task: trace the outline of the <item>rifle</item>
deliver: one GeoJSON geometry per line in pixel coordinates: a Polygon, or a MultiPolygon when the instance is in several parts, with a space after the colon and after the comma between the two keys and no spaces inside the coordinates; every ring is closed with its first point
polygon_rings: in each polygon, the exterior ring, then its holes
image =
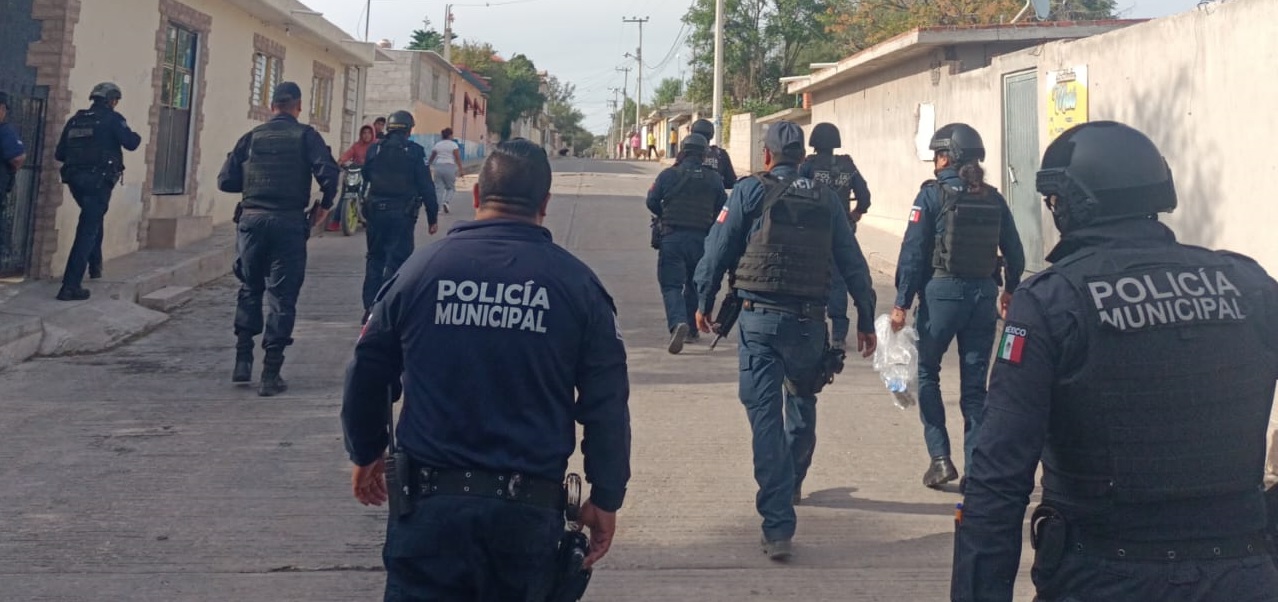
{"type": "Polygon", "coordinates": [[[738,319],[742,308],[742,302],[735,289],[730,289],[720,306],[719,310],[714,319],[712,327],[712,331],[716,336],[710,345],[711,351],[715,348],[718,342],[728,334],[738,319]]]}
{"type": "Polygon", "coordinates": [[[565,531],[559,543],[557,558],[554,567],[554,585],[546,602],[578,602],[584,595],[592,575],[593,569],[583,568],[584,560],[589,554],[589,540],[582,532],[582,526],[578,521],[580,517],[582,481],[580,476],[571,472],[565,479],[565,531]]]}

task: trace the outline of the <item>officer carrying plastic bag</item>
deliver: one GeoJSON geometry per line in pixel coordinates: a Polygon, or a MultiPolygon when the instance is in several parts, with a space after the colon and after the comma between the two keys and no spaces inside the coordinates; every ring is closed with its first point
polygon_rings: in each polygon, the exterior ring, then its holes
{"type": "Polygon", "coordinates": [[[876,334],[879,342],[873,357],[873,366],[894,398],[894,404],[901,409],[908,409],[916,404],[915,393],[917,387],[918,354],[916,345],[917,333],[912,326],[906,326],[899,331],[893,332],[888,314],[882,314],[875,321],[876,334]]]}

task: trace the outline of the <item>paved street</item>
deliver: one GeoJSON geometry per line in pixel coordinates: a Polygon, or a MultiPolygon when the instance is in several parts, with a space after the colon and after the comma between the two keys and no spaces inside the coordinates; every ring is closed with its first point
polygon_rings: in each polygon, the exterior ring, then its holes
{"type": "MultiPolygon", "coordinates": [[[[33,360],[0,374],[0,599],[7,601],[344,601],[381,599],[380,549],[386,510],[364,508],[352,499],[338,420],[341,378],[358,330],[364,240],[331,234],[312,241],[310,267],[299,310],[298,328],[283,372],[292,389],[283,397],[264,399],[229,382],[235,281],[227,277],[207,287],[160,328],[113,351],[95,355],[33,360]]],[[[737,396],[735,336],[710,354],[704,344],[692,345],[680,356],[668,356],[642,195],[657,172],[655,164],[600,162],[560,159],[548,224],[559,242],[591,264],[616,298],[629,350],[633,424],[633,476],[614,549],[597,574],[588,599],[614,601],[698,600],[707,601],[939,600],[947,598],[955,492],[935,492],[920,486],[927,459],[916,412],[897,410],[866,360],[855,360],[821,397],[818,449],[799,516],[795,559],[787,565],[770,564],[759,552],[748,426],[737,396]]],[[[952,431],[958,442],[957,369],[944,373],[952,431]]],[[[456,200],[442,227],[471,214],[468,194],[456,200]]],[[[890,304],[890,278],[876,273],[882,309],[890,304]]],[[[1029,599],[1027,562],[1019,586],[1021,599],[1029,599]]],[[[423,222],[418,244],[428,241],[423,222]]]]}

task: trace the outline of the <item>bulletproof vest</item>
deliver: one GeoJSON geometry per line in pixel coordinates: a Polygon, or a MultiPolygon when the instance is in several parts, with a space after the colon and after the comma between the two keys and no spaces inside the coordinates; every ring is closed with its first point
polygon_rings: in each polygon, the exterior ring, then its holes
{"type": "Polygon", "coordinates": [[[244,165],[244,182],[243,193],[244,207],[277,210],[305,209],[309,203],[311,188],[311,167],[307,160],[305,137],[307,127],[299,123],[281,120],[271,121],[252,130],[249,146],[249,156],[244,165]]]}
{"type": "Polygon", "coordinates": [[[680,177],[663,202],[662,223],[667,226],[689,228],[708,232],[714,221],[715,202],[719,193],[719,188],[707,176],[713,172],[703,165],[685,164],[675,168],[680,177]]]}
{"type": "Polygon", "coordinates": [[[702,165],[714,171],[719,172],[721,168],[720,167],[719,155],[717,151],[717,147],[711,147],[706,150],[702,165]]]}
{"type": "MultiPolygon", "coordinates": [[[[1042,458],[1044,497],[1065,502],[1089,499],[1122,504],[1154,503],[1253,492],[1259,495],[1264,466],[1266,431],[1275,390],[1277,358],[1252,316],[1266,311],[1263,287],[1239,268],[1239,262],[1205,249],[1180,245],[1161,245],[1154,247],[1081,251],[1052,267],[1067,278],[1085,304],[1080,316],[1088,340],[1080,369],[1055,387],[1047,444],[1042,458]]],[[[1007,326],[997,354],[1004,359],[1017,355],[1025,333],[1013,324],[1007,326]]]]}
{"type": "Polygon", "coordinates": [[[416,166],[414,159],[409,150],[408,141],[399,135],[392,135],[379,142],[371,177],[369,192],[371,198],[386,199],[399,199],[416,196],[416,191],[414,175],[416,166]]]}
{"type": "Polygon", "coordinates": [[[845,155],[836,156],[818,155],[810,159],[813,170],[813,181],[832,190],[840,201],[850,201],[852,193],[852,180],[857,171],[851,159],[845,155]]]}
{"type": "Polygon", "coordinates": [[[94,107],[76,113],[66,125],[66,129],[64,150],[66,159],[63,164],[66,169],[73,171],[97,170],[112,173],[118,172],[123,164],[122,151],[112,136],[108,119],[110,109],[94,107]]]}
{"type": "Polygon", "coordinates": [[[832,248],[832,206],[809,179],[781,179],[769,174],[755,176],[765,187],[765,196],[761,206],[761,226],[749,239],[735,272],[737,288],[753,292],[779,294],[826,302],[831,280],[832,248]]]}
{"type": "Polygon", "coordinates": [[[957,191],[947,186],[936,184],[941,197],[941,217],[944,228],[943,233],[937,236],[933,260],[933,267],[963,278],[978,278],[991,277],[997,269],[997,258],[1003,209],[1001,199],[986,187],[981,192],[957,191]]]}

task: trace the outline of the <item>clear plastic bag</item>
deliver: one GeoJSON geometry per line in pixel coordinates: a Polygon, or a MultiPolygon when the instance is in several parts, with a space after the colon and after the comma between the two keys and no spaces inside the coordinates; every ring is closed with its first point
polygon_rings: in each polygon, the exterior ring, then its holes
{"type": "Polygon", "coordinates": [[[893,395],[895,405],[901,409],[906,409],[916,404],[918,358],[917,345],[917,331],[911,326],[906,326],[898,332],[892,332],[889,315],[883,314],[876,319],[875,326],[878,345],[873,357],[873,367],[880,375],[889,392],[893,395]]]}

